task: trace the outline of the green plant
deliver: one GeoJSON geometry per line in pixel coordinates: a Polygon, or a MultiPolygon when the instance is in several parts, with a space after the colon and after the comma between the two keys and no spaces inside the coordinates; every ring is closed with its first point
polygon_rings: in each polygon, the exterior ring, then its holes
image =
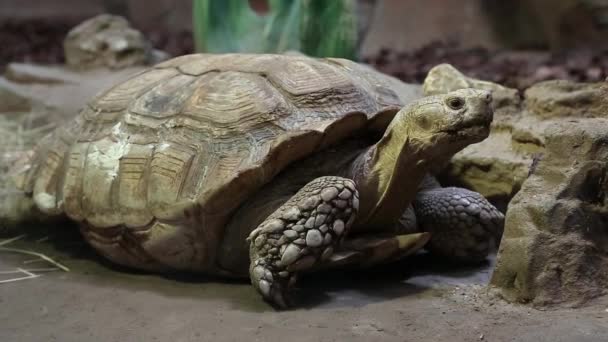
{"type": "Polygon", "coordinates": [[[267,0],[269,11],[265,14],[259,14],[254,11],[246,0],[194,0],[194,27],[196,50],[203,52],[282,52],[290,50],[297,50],[312,56],[356,58],[357,30],[354,0],[267,0]]]}

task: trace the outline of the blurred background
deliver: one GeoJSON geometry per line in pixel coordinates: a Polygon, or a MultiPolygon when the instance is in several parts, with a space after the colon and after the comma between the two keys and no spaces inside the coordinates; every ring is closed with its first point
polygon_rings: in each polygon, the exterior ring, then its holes
{"type": "Polygon", "coordinates": [[[51,64],[64,62],[62,42],[69,30],[84,20],[102,13],[110,13],[126,17],[135,28],[142,31],[154,47],[175,56],[199,51],[222,52],[230,51],[273,52],[297,50],[310,55],[347,57],[369,63],[406,81],[420,82],[432,66],[442,62],[449,62],[470,75],[522,88],[536,81],[555,78],[566,78],[581,81],[599,81],[607,77],[608,59],[606,48],[608,25],[608,0],[276,0],[0,0],[0,70],[10,62],[21,62],[51,64]]]}

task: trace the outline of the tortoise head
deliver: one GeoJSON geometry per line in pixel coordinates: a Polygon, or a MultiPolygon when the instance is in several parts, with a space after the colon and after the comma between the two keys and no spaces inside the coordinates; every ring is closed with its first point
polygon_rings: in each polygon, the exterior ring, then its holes
{"type": "Polygon", "coordinates": [[[490,127],[493,117],[490,92],[484,90],[462,89],[445,94],[425,97],[413,102],[399,111],[388,126],[383,137],[359,159],[365,162],[354,164],[355,176],[361,195],[360,215],[362,224],[386,225],[397,219],[414,196],[425,174],[441,168],[456,153],[470,144],[482,141],[489,135],[490,127]]]}
{"type": "Polygon", "coordinates": [[[450,154],[454,153],[470,144],[482,141],[489,135],[490,125],[493,119],[493,114],[491,106],[492,97],[490,91],[470,89],[462,89],[445,94],[426,97],[401,110],[393,121],[394,125],[402,125],[410,141],[428,147],[437,147],[438,152],[450,154]]]}

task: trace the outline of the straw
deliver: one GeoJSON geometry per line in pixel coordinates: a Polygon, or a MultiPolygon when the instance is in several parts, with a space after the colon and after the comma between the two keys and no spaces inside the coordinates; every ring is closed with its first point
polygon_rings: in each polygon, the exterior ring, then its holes
{"type": "Polygon", "coordinates": [[[23,280],[35,278],[39,277],[39,275],[37,275],[21,268],[16,269],[18,270],[13,271],[1,272],[1,274],[9,274],[22,273],[26,274],[26,276],[3,280],[0,281],[0,284],[7,283],[9,283],[23,280]]]}
{"type": "Polygon", "coordinates": [[[70,272],[69,268],[63,265],[47,256],[43,254],[27,250],[15,248],[1,247],[0,248],[0,252],[10,252],[36,256],[52,264],[58,268],[66,272],[70,272]]]}

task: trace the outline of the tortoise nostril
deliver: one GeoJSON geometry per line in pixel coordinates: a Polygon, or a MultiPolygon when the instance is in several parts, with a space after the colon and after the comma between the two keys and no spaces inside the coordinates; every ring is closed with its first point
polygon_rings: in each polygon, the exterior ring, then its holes
{"type": "Polygon", "coordinates": [[[491,93],[488,92],[485,97],[486,102],[491,102],[492,98],[492,97],[491,93]]]}

